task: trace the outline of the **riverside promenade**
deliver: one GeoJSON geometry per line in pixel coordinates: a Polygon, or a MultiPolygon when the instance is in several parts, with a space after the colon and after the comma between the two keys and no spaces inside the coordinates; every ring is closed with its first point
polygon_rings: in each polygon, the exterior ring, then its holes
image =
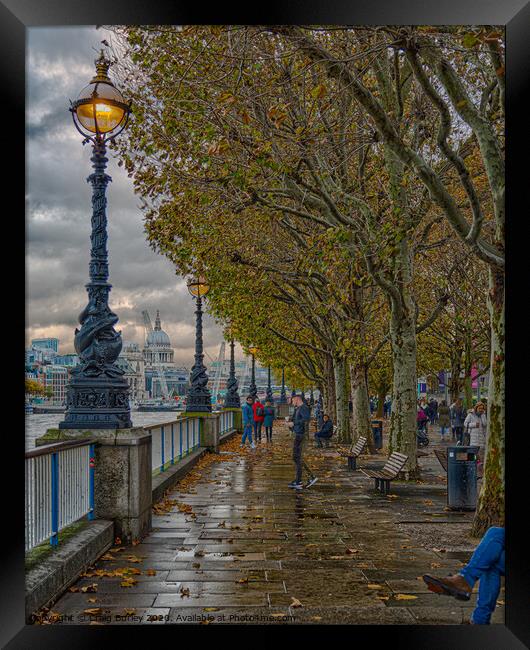
{"type": "MultiPolygon", "coordinates": [[[[477,541],[465,537],[473,514],[446,511],[445,477],[432,452],[420,461],[423,471],[421,482],[393,482],[388,497],[375,492],[371,481],[360,472],[349,471],[336,449],[314,449],[311,435],[304,457],[320,480],[312,487],[297,493],[286,486],[293,477],[291,438],[283,421],[275,424],[273,444],[261,444],[256,450],[240,449],[238,436],[221,445],[220,454],[208,454],[153,509],[152,531],[139,543],[122,547],[120,540],[41,617],[52,624],[238,624],[342,623],[357,624],[467,624],[477,594],[467,603],[430,593],[421,579],[423,573],[454,574],[470,556],[477,541]]],[[[387,456],[383,453],[376,456],[362,455],[358,464],[365,467],[381,465],[387,456]]],[[[504,605],[501,599],[491,623],[504,623],[504,605]]]]}

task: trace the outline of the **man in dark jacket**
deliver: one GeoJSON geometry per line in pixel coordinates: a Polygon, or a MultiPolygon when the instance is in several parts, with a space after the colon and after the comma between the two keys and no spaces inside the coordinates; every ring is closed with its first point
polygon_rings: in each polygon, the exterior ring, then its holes
{"type": "Polygon", "coordinates": [[[295,410],[292,418],[292,422],[289,425],[292,430],[294,435],[293,448],[293,459],[296,469],[296,475],[295,480],[289,483],[289,487],[296,489],[303,489],[302,478],[302,465],[304,465],[307,473],[310,474],[308,486],[312,485],[317,480],[303,461],[302,457],[303,451],[303,443],[306,430],[306,424],[310,419],[310,408],[299,394],[291,398],[291,404],[295,406],[295,410]]]}
{"type": "Polygon", "coordinates": [[[323,422],[322,426],[319,431],[316,432],[315,436],[316,442],[316,446],[322,448],[323,446],[322,440],[324,440],[324,446],[329,446],[329,440],[333,434],[333,424],[328,415],[324,414],[323,418],[323,422]]]}

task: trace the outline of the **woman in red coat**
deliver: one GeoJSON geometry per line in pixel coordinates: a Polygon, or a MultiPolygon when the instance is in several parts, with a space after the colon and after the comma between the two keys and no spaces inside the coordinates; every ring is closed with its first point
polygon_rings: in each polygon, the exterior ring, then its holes
{"type": "Polygon", "coordinates": [[[254,427],[255,439],[257,442],[261,442],[262,435],[261,431],[265,415],[264,410],[264,404],[257,398],[252,406],[254,415],[254,427]]]}

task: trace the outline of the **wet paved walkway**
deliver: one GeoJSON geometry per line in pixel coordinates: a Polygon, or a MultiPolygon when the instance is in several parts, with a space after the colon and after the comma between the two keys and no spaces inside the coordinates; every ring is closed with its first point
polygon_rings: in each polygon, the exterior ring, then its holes
{"type": "MultiPolygon", "coordinates": [[[[413,521],[446,522],[462,521],[462,514],[445,512],[445,485],[392,482],[390,496],[382,496],[374,491],[373,482],[358,472],[350,472],[334,450],[306,449],[305,457],[320,479],[312,488],[297,493],[286,486],[293,477],[290,436],[283,422],[276,425],[272,445],[263,444],[255,451],[239,449],[239,438],[227,442],[214,463],[211,456],[156,507],[152,533],[136,546],[113,548],[52,607],[52,611],[71,618],[62,622],[102,624],[109,623],[278,623],[431,624],[467,622],[475,599],[467,603],[429,593],[420,577],[425,571],[445,575],[456,572],[471,553],[451,553],[423,548],[398,528],[397,522],[413,521]]],[[[361,457],[360,465],[381,464],[385,457],[361,457]]],[[[498,608],[493,621],[502,622],[502,608],[498,608]]]]}

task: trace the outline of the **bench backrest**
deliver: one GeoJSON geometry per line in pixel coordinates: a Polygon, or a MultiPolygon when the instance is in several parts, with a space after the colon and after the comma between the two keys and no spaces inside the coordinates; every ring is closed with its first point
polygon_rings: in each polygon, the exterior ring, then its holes
{"type": "Polygon", "coordinates": [[[365,446],[367,442],[367,438],[361,436],[355,444],[351,447],[350,451],[350,455],[358,456],[361,453],[365,446]]]}
{"type": "Polygon", "coordinates": [[[393,452],[388,459],[383,469],[385,471],[397,475],[401,470],[404,466],[409,456],[398,452],[393,452]]]}
{"type": "Polygon", "coordinates": [[[438,460],[445,471],[447,472],[447,454],[445,450],[438,449],[434,449],[434,452],[438,460]]]}

